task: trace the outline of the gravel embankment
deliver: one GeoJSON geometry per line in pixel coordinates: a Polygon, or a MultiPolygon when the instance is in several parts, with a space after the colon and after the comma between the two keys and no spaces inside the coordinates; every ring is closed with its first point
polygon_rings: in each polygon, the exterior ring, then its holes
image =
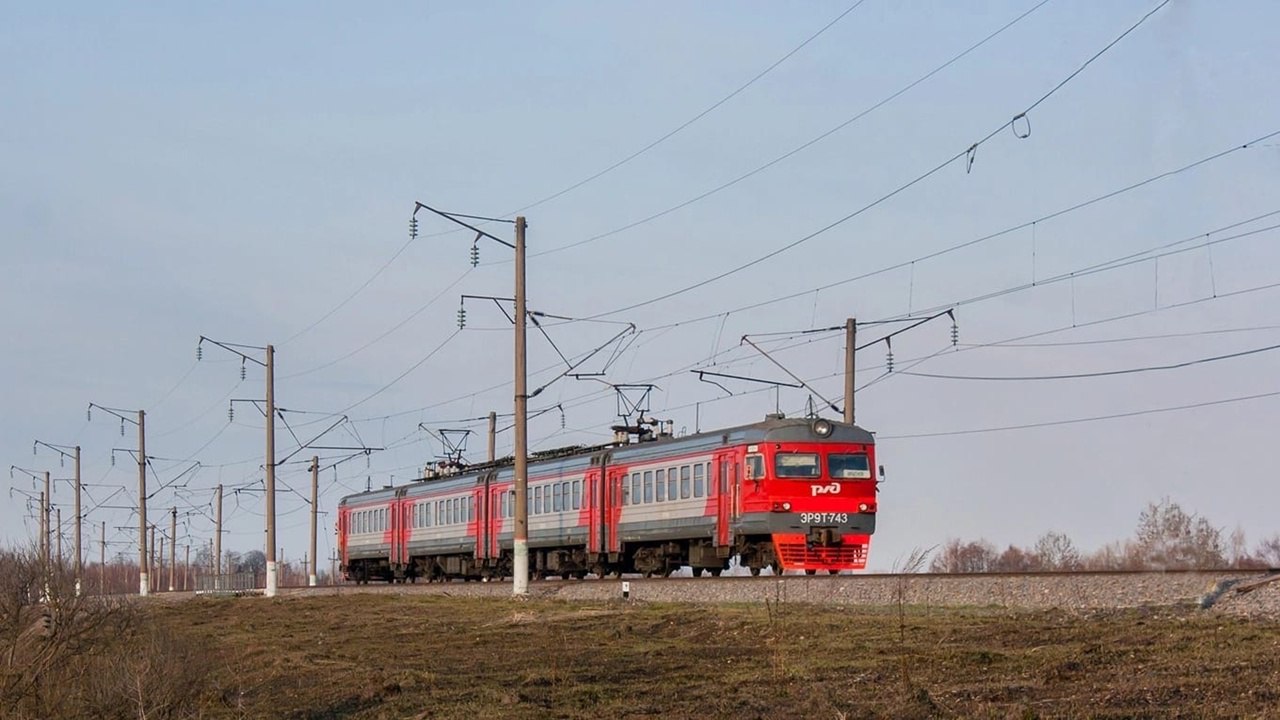
{"type": "MultiPolygon", "coordinates": [[[[628,579],[631,600],[645,602],[744,603],[780,602],[872,606],[892,606],[901,601],[916,607],[987,607],[1082,610],[1152,606],[1211,606],[1214,611],[1280,619],[1280,581],[1241,595],[1229,585],[1262,577],[1265,573],[1244,571],[1234,572],[1151,573],[1127,574],[939,575],[786,576],[779,578],[713,578],[628,579]]],[[[288,595],[351,593],[435,593],[453,596],[503,596],[510,593],[510,583],[438,583],[434,584],[346,586],[335,588],[301,588],[282,591],[288,595]]],[[[622,598],[622,580],[533,581],[529,587],[532,596],[581,601],[598,601],[622,598]]]]}

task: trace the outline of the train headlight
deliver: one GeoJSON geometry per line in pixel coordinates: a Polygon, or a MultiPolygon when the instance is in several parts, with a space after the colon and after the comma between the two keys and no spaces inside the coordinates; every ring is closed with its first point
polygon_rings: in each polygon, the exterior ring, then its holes
{"type": "Polygon", "coordinates": [[[833,426],[829,420],[819,418],[812,423],[812,431],[817,435],[824,438],[830,436],[833,430],[833,426]]]}
{"type": "Polygon", "coordinates": [[[860,503],[858,507],[860,512],[865,512],[869,510],[869,505],[866,503],[860,503]]]}
{"type": "Polygon", "coordinates": [[[788,502],[782,502],[782,507],[784,511],[790,511],[791,509],[791,504],[788,502]]]}

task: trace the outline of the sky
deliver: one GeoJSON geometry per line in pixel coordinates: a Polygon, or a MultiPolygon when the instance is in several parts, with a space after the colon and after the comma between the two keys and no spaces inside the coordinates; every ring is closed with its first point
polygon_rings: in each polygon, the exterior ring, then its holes
{"type": "MultiPolygon", "coordinates": [[[[486,218],[528,217],[528,307],[554,316],[528,338],[533,401],[532,448],[606,442],[618,417],[616,394],[599,380],[554,379],[570,360],[606,345],[580,367],[615,384],[654,384],[648,411],[686,433],[753,422],[770,412],[805,413],[811,391],[739,381],[700,383],[694,368],[779,381],[787,377],[739,339],[748,334],[821,396],[841,401],[843,333],[796,333],[860,320],[860,344],[900,326],[873,323],[954,311],[958,344],[945,315],[892,339],[893,372],[881,342],[858,352],[857,423],[875,432],[886,474],[869,568],[888,571],[912,552],[958,538],[1027,546],[1052,529],[1087,551],[1131,535],[1143,507],[1166,498],[1253,542],[1277,532],[1278,462],[1270,447],[1277,414],[1280,277],[1280,86],[1279,5],[1263,2],[843,2],[805,3],[375,3],[181,4],[5,3],[0,28],[0,257],[6,281],[0,284],[0,450],[13,469],[0,518],[0,544],[28,543],[36,533],[31,472],[69,479],[71,465],[34,441],[82,447],[87,556],[97,559],[100,523],[107,523],[107,555],[135,554],[136,466],[123,450],[135,448],[135,428],[88,404],[147,413],[153,520],[178,508],[180,544],[202,545],[212,536],[212,488],[226,487],[224,550],[263,546],[263,418],[247,400],[264,397],[264,370],[224,349],[200,339],[275,349],[279,455],[278,544],[296,562],[307,551],[309,456],[322,456],[320,556],[330,557],[335,504],[349,492],[410,480],[444,451],[433,429],[471,428],[466,457],[483,460],[485,424],[470,419],[512,409],[510,324],[493,302],[466,300],[467,327],[456,327],[461,295],[512,295],[511,251],[485,240],[471,268],[472,235],[422,210],[417,239],[408,236],[414,202],[486,218]],[[316,445],[382,451],[298,450],[345,415],[316,445]]],[[[57,481],[53,498],[70,532],[71,485],[57,481]]],[[[484,222],[485,230],[511,240],[510,223],[484,222]]]]}

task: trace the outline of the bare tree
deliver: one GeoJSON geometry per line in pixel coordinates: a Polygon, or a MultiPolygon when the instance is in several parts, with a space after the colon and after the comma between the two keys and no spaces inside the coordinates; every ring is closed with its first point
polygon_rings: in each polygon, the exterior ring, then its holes
{"type": "Polygon", "coordinates": [[[1154,569],[1209,568],[1220,567],[1226,564],[1221,532],[1205,519],[1187,513],[1177,504],[1166,498],[1158,503],[1150,503],[1140,516],[1135,536],[1135,544],[1141,555],[1146,567],[1154,569]]]}
{"type": "Polygon", "coordinates": [[[952,539],[945,544],[931,562],[929,568],[933,573],[969,573],[988,572],[993,570],[998,557],[994,547],[986,540],[973,541],[966,543],[958,539],[952,539]]]}
{"type": "Polygon", "coordinates": [[[1054,531],[1050,531],[1041,536],[1036,543],[1034,552],[1038,559],[1041,568],[1045,570],[1073,571],[1081,569],[1083,565],[1080,555],[1070,538],[1064,534],[1054,531]]]}

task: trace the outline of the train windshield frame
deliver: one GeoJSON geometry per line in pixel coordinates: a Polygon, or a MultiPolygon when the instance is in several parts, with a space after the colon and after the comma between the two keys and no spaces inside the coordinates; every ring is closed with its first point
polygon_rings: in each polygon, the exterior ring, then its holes
{"type": "Polygon", "coordinates": [[[872,478],[870,459],[867,453],[830,453],[827,458],[829,477],[833,479],[868,479],[872,478]]]}
{"type": "Polygon", "coordinates": [[[776,454],[774,460],[774,467],[775,477],[782,479],[811,479],[821,477],[821,467],[819,454],[815,452],[790,452],[776,454]]]}

